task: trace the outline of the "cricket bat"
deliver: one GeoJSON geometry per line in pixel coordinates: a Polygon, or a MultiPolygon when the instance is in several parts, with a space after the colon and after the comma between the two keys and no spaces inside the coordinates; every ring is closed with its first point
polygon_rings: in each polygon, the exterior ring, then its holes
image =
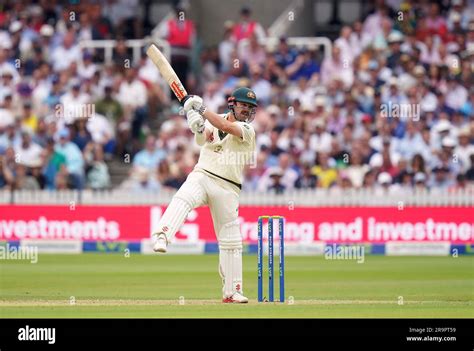
{"type": "Polygon", "coordinates": [[[188,94],[183,85],[176,74],[174,70],[166,58],[158,48],[153,44],[151,44],[146,52],[147,55],[157,67],[161,75],[162,75],[181,104],[185,104],[184,103],[188,97],[188,94]]]}

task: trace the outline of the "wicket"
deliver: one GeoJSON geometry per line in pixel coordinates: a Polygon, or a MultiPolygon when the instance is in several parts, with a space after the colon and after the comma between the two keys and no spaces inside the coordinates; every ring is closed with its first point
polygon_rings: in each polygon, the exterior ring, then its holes
{"type": "Polygon", "coordinates": [[[268,219],[268,267],[269,289],[269,301],[274,303],[274,296],[273,267],[274,263],[273,260],[274,256],[273,245],[273,220],[277,218],[279,225],[279,237],[280,241],[279,250],[279,276],[280,298],[280,302],[285,302],[284,261],[284,216],[259,216],[258,219],[258,302],[263,302],[263,220],[268,219]]]}

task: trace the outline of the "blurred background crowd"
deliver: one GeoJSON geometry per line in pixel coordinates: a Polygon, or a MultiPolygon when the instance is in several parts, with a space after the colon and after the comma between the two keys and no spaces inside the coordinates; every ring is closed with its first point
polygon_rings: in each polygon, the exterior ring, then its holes
{"type": "MultiPolygon", "coordinates": [[[[399,2],[397,7],[379,0],[361,20],[342,26],[327,57],[319,50],[292,47],[287,37],[280,37],[274,51],[265,46],[267,32],[249,6],[242,8],[239,14],[230,14],[222,30],[222,39],[217,45],[207,46],[200,37],[197,27],[184,8],[176,8],[175,16],[163,22],[157,29],[158,35],[170,43],[172,64],[189,92],[201,95],[209,108],[220,113],[227,112],[227,97],[237,86],[250,86],[255,92],[260,103],[254,123],[258,148],[254,162],[246,168],[243,191],[283,193],[295,189],[329,188],[333,190],[363,188],[386,192],[413,191],[418,188],[447,190],[472,187],[474,182],[474,8],[467,0],[450,0],[442,3],[425,1],[399,2]]],[[[135,12],[136,1],[106,1],[102,4],[64,4],[52,1],[5,1],[0,8],[0,189],[97,189],[124,188],[136,192],[178,188],[195,165],[200,152],[180,110],[167,90],[161,90],[159,72],[144,54],[135,62],[124,40],[144,37],[143,26],[135,12]],[[81,40],[117,39],[111,63],[105,63],[103,51],[80,48],[81,40]],[[112,165],[122,164],[128,171],[126,179],[114,182],[112,165]]]]}

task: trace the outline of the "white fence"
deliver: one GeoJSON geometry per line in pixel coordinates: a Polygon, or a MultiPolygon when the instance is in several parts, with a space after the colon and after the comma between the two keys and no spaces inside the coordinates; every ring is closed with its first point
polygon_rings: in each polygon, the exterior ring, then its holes
{"type": "MultiPolygon", "coordinates": [[[[324,189],[297,191],[289,192],[280,195],[268,193],[242,193],[240,197],[240,203],[244,205],[277,206],[289,207],[294,206],[337,207],[361,207],[370,206],[393,207],[427,206],[442,207],[446,206],[469,207],[474,206],[474,190],[470,188],[456,191],[431,191],[425,190],[393,194],[379,193],[365,189],[361,189],[337,192],[324,189]]],[[[168,204],[175,192],[163,191],[157,193],[147,192],[131,193],[130,191],[118,190],[95,192],[90,190],[78,191],[12,191],[0,190],[0,204],[26,204],[75,205],[79,204],[90,205],[115,205],[129,205],[168,204]]]]}

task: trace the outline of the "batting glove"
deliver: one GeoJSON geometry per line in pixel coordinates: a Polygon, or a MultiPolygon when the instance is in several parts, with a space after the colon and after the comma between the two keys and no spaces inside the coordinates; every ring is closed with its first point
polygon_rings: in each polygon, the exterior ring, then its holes
{"type": "Polygon", "coordinates": [[[202,133],[204,130],[204,120],[200,114],[196,111],[195,110],[191,110],[186,113],[188,125],[190,129],[194,134],[197,133],[202,133]]]}
{"type": "Polygon", "coordinates": [[[183,108],[186,113],[187,113],[192,110],[199,111],[203,106],[203,99],[200,97],[196,95],[193,95],[189,97],[184,104],[183,108]]]}

